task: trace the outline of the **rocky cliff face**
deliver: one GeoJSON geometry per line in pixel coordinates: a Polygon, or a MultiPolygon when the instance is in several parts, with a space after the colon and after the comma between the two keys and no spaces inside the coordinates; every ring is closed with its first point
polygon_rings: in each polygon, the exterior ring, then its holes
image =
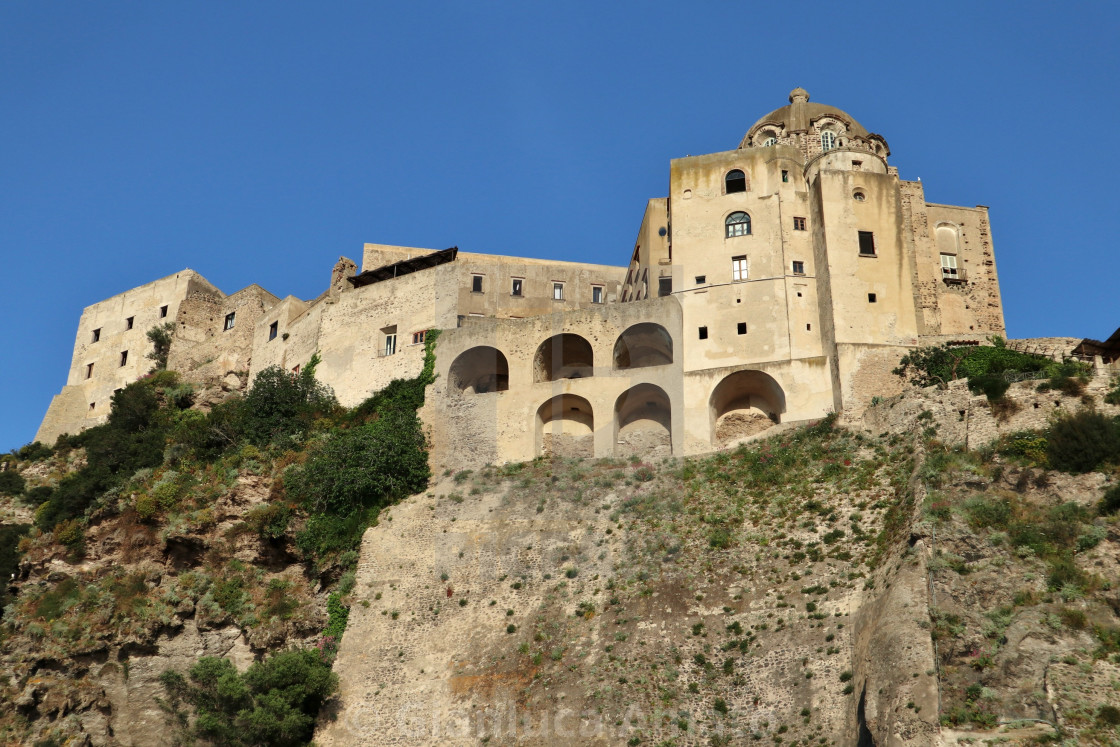
{"type": "MultiPolygon", "coordinates": [[[[842,427],[830,422],[778,433],[708,457],[611,460],[549,459],[444,475],[427,490],[386,510],[365,536],[336,667],[342,690],[320,717],[317,744],[797,744],[874,745],[1027,744],[1048,739],[1108,745],[1120,738],[1120,639],[1120,534],[1116,514],[1101,513],[1101,495],[1117,483],[1114,465],[1076,476],[1047,468],[1044,443],[1026,429],[1086,406],[1114,416],[1099,386],[1082,397],[1040,392],[1023,383],[1008,393],[1019,409],[995,410],[963,389],[910,390],[842,427]],[[977,428],[998,440],[981,445],[977,428]]],[[[284,503],[279,476],[286,465],[246,448],[195,474],[173,520],[145,519],[136,496],[124,492],[96,506],[79,544],[59,531],[27,537],[2,635],[1,733],[9,743],[68,738],[72,744],[166,744],[173,734],[158,676],[209,655],[230,657],[240,669],[270,650],[316,642],[326,622],[324,593],[286,534],[273,538],[262,530],[263,508],[284,503]]],[[[82,463],[80,451],[16,466],[32,485],[50,483],[82,463]]],[[[154,496],[181,477],[158,470],[135,481],[154,496]]],[[[28,508],[11,501],[0,515],[7,522],[29,522],[28,508]]]]}

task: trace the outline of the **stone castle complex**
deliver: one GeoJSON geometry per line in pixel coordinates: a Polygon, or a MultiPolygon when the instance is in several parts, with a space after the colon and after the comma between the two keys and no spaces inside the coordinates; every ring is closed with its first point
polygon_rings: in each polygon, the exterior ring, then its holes
{"type": "Polygon", "coordinates": [[[794,89],[786,105],[758,119],[734,150],[671,160],[668,196],[649,200],[627,267],[366,244],[360,270],[344,257],[333,268],[329,286],[317,299],[277,298],[255,284],[228,296],[189,269],[91,305],[81,315],[67,384],[53,400],[36,437],[43,442],[105,421],[112,394],[150,369],[148,329],[169,322],[175,326],[167,366],[193,381],[237,389],[271,364],[296,372],[319,352],[317,376],[351,407],[394,379],[420,373],[426,333],[438,328],[437,373],[422,414],[429,427],[434,464],[451,467],[530,459],[541,454],[573,456],[678,455],[710,451],[778,423],[811,419],[842,409],[855,410],[901,386],[890,371],[909,347],[946,341],[977,341],[1005,331],[987,208],[930,204],[920,182],[904,181],[888,163],[888,143],[838,108],[812,102],[804,89],[794,89]]]}

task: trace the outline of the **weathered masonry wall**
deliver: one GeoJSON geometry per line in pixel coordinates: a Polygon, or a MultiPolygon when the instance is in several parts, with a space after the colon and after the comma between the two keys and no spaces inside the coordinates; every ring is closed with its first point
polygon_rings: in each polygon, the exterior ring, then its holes
{"type": "Polygon", "coordinates": [[[52,401],[35,439],[51,444],[63,432],[75,433],[105,421],[109,414],[111,399],[115,391],[138,379],[152,368],[153,362],[147,356],[153,349],[146,333],[154,327],[167,322],[178,322],[187,299],[193,296],[221,297],[221,292],[194,271],[188,269],[138,287],[87,307],[79,320],[72,361],[63,390],[52,401]]]}

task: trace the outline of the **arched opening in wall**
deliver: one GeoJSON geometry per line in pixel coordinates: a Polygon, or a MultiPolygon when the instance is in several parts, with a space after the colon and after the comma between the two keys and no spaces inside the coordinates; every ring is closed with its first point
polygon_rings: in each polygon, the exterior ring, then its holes
{"type": "Polygon", "coordinates": [[[552,398],[539,407],[536,416],[536,432],[537,454],[542,456],[590,458],[594,456],[594,424],[592,407],[586,399],[572,394],[564,394],[552,398]]]}
{"type": "Polygon", "coordinates": [[[593,376],[594,364],[592,347],[587,340],[576,334],[564,333],[549,338],[540,344],[534,357],[534,382],[545,382],[568,378],[583,378],[593,376]]]}
{"type": "Polygon", "coordinates": [[[671,336],[663,326],[653,323],[639,323],[628,328],[619,337],[614,347],[613,358],[614,369],[623,369],[665,365],[673,362],[673,344],[671,336]]]}
{"type": "Polygon", "coordinates": [[[477,346],[458,355],[450,367],[448,377],[450,390],[465,393],[482,393],[508,391],[509,369],[507,359],[501,351],[489,346],[477,346]]]}
{"type": "Polygon", "coordinates": [[[709,402],[712,445],[717,446],[726,446],[746,437],[757,434],[780,422],[781,415],[785,410],[785,397],[782,388],[772,377],[762,371],[746,370],[732,373],[719,382],[713,390],[709,402]]]}
{"type": "Polygon", "coordinates": [[[641,456],[650,458],[672,455],[671,428],[671,405],[668,395],[660,387],[650,384],[638,384],[620,395],[615,404],[615,455],[619,457],[641,456]]]}

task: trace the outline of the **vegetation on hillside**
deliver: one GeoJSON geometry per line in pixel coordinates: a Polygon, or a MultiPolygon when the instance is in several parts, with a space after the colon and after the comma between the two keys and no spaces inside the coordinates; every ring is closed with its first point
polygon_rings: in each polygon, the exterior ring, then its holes
{"type": "MultiPolygon", "coordinates": [[[[428,479],[426,444],[416,412],[433,377],[435,334],[428,334],[423,373],[411,380],[397,380],[354,409],[340,408],[331,390],[315,379],[316,357],[297,376],[273,366],[258,373],[247,396],[231,398],[205,413],[191,408],[195,392],[173,372],[158,370],[114,394],[108,422],[77,435],[60,437],[53,448],[34,443],[4,457],[0,491],[34,507],[34,527],[6,527],[0,539],[0,571],[14,572],[21,554],[39,564],[61,550],[73,562],[92,552],[103,554],[106,531],[123,538],[116,562],[47,582],[26,585],[5,617],[0,636],[34,644],[34,655],[64,660],[126,642],[150,643],[186,605],[201,626],[238,625],[254,642],[306,636],[323,603],[314,601],[315,585],[332,585],[323,637],[313,650],[269,654],[242,675],[226,660],[201,659],[188,673],[166,674],[169,707],[181,717],[182,739],[201,738],[216,744],[303,744],[309,739],[317,710],[336,685],[329,668],[345,626],[358,548],[363,531],[375,522],[380,509],[424,487],[428,479]],[[305,562],[304,576],[269,571],[235,557],[240,537],[255,536],[263,549],[305,562]],[[241,521],[217,534],[217,506],[248,484],[270,485],[268,499],[243,512],[241,521]],[[51,477],[30,488],[15,467],[34,461],[46,462],[51,477]],[[129,565],[148,557],[181,566],[153,582],[151,567],[129,565]]],[[[17,735],[27,724],[18,719],[0,724],[0,738],[17,735]]]]}
{"type": "Polygon", "coordinates": [[[893,373],[918,386],[945,386],[952,380],[967,379],[970,391],[985,394],[989,400],[1000,400],[1012,382],[1027,379],[1046,379],[1039,389],[1055,389],[1070,394],[1080,394],[1089,371],[1087,364],[1072,360],[1058,362],[1039,355],[1019,352],[1007,347],[1003,339],[995,336],[992,346],[961,346],[945,345],[918,348],[905,355],[893,373]]]}

